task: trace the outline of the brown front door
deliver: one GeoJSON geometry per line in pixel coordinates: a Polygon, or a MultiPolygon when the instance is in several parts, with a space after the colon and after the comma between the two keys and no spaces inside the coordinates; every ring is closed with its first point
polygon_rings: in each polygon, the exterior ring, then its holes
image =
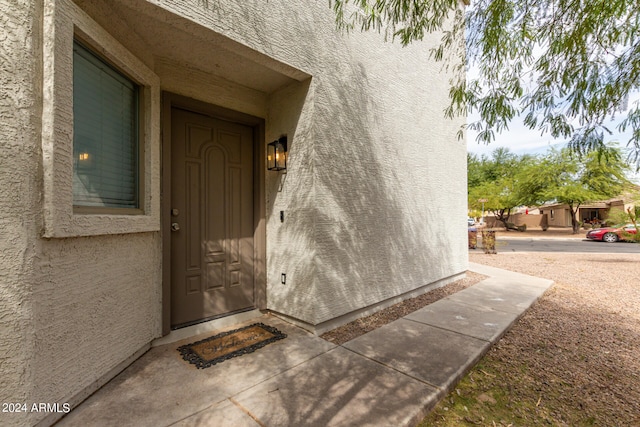
{"type": "Polygon", "coordinates": [[[253,128],[176,108],[172,108],[171,149],[171,327],[187,325],[228,313],[254,307],[253,246],[253,128]]]}

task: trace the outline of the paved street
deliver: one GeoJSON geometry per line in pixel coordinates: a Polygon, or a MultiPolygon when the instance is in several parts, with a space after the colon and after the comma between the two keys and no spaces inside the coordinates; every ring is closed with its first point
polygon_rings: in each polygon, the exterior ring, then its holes
{"type": "MultiPolygon", "coordinates": [[[[615,254],[628,253],[640,253],[640,244],[627,242],[607,243],[582,239],[568,239],[530,238],[510,238],[498,237],[496,240],[496,250],[503,253],[508,252],[552,252],[575,253],[611,253],[615,254]]],[[[477,249],[472,251],[482,252],[481,240],[477,249]]]]}

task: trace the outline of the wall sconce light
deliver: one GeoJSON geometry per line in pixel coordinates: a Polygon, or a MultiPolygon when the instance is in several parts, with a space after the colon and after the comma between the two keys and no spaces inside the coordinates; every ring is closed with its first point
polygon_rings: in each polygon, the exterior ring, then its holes
{"type": "Polygon", "coordinates": [[[89,160],[89,154],[85,152],[81,153],[79,153],[79,160],[84,161],[89,160]]]}
{"type": "Polygon", "coordinates": [[[287,144],[287,136],[282,136],[277,140],[267,144],[267,169],[274,171],[281,171],[286,170],[287,144]]]}

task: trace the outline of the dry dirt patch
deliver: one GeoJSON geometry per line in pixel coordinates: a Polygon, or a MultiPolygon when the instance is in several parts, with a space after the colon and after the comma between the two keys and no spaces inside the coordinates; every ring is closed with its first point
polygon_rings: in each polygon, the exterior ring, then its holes
{"type": "Polygon", "coordinates": [[[482,360],[420,425],[452,426],[457,425],[492,425],[640,426],[640,255],[500,253],[496,255],[470,254],[470,261],[555,280],[555,284],[488,353],[482,360]]]}

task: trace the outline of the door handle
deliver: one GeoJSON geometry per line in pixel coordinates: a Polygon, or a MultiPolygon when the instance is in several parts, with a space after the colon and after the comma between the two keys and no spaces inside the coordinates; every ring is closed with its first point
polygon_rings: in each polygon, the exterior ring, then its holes
{"type": "Polygon", "coordinates": [[[180,229],[179,223],[175,222],[171,224],[171,230],[174,231],[179,231],[180,229]]]}

